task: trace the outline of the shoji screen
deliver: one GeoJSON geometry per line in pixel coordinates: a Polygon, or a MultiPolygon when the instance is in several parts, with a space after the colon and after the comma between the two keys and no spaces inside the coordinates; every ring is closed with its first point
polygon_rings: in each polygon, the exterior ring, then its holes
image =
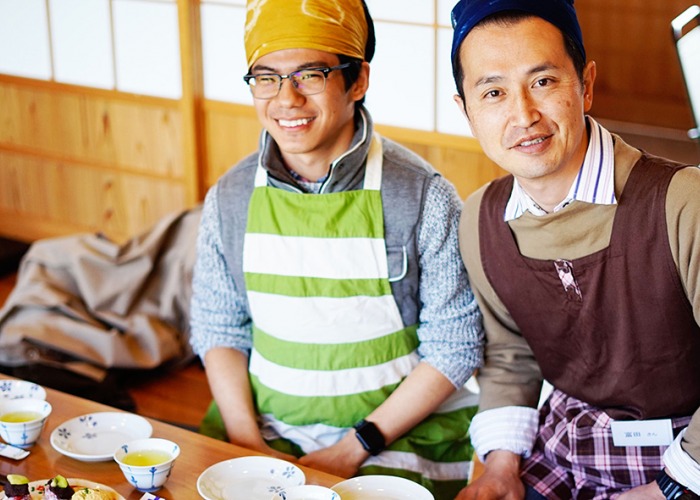
{"type": "Polygon", "coordinates": [[[450,62],[451,31],[449,14],[453,0],[427,0],[412,2],[397,0],[369,0],[368,5],[373,16],[377,33],[377,52],[372,67],[372,79],[367,102],[378,123],[421,130],[463,135],[468,134],[468,128],[452,97],[455,91],[450,62]]]}
{"type": "Polygon", "coordinates": [[[115,239],[127,238],[147,228],[167,213],[178,211],[199,200],[196,162],[193,158],[191,114],[192,90],[185,96],[180,41],[183,32],[181,13],[190,14],[189,5],[182,0],[0,0],[0,234],[27,240],[77,232],[102,232],[115,239]]]}
{"type": "Polygon", "coordinates": [[[175,0],[0,0],[0,73],[92,87],[177,99],[181,96],[180,54],[177,5],[175,0]]]}

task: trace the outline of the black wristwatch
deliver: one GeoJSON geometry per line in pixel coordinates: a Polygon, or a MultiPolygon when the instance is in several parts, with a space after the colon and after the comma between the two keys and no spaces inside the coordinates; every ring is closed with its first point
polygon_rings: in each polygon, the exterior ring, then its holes
{"type": "Polygon", "coordinates": [[[363,419],[353,427],[356,432],[356,436],[365,450],[375,457],[378,454],[386,448],[386,442],[383,436],[375,424],[369,421],[363,419]]]}
{"type": "Polygon", "coordinates": [[[662,469],[657,475],[655,480],[667,500],[673,500],[698,499],[700,496],[697,495],[687,487],[679,483],[673,479],[662,469]]]}

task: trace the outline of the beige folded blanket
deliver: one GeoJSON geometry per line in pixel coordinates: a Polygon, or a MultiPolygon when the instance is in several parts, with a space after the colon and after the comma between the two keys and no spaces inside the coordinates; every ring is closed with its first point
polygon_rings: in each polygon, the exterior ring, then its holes
{"type": "Polygon", "coordinates": [[[21,262],[16,286],[0,311],[0,349],[28,341],[75,357],[102,368],[155,368],[168,361],[193,357],[188,340],[189,306],[192,270],[194,265],[196,236],[201,213],[199,207],[165,217],[150,230],[122,244],[117,244],[99,235],[85,234],[41,240],[33,243],[21,262]]]}

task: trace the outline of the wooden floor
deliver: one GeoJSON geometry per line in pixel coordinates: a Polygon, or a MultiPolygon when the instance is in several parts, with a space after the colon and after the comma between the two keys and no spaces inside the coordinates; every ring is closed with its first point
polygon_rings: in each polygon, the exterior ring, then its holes
{"type": "Polygon", "coordinates": [[[11,274],[4,276],[0,276],[0,307],[4,303],[7,297],[11,291],[14,287],[16,280],[16,275],[11,274]]]}
{"type": "Polygon", "coordinates": [[[202,418],[212,399],[204,371],[198,360],[181,369],[131,387],[128,391],[136,403],[137,413],[191,429],[197,429],[202,418]]]}
{"type": "MultiPolygon", "coordinates": [[[[151,376],[142,383],[131,383],[127,391],[133,399],[136,405],[136,412],[142,415],[173,423],[185,427],[196,429],[211,400],[211,396],[204,371],[199,362],[193,362],[186,367],[157,376],[151,376]]],[[[16,275],[0,276],[0,306],[3,304],[15,285],[16,275]]]]}

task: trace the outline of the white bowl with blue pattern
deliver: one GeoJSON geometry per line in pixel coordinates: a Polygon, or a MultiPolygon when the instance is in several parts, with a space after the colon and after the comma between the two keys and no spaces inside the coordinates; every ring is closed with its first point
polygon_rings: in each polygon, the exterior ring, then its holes
{"type": "Polygon", "coordinates": [[[341,482],[331,488],[338,493],[343,500],[434,500],[432,493],[420,484],[407,479],[395,476],[381,475],[367,475],[352,478],[341,482]]]}
{"type": "Polygon", "coordinates": [[[212,465],[199,476],[197,483],[197,490],[204,500],[270,500],[273,496],[286,488],[303,485],[305,481],[305,476],[301,469],[291,463],[277,458],[262,456],[249,456],[231,459],[212,465]]]}
{"type": "Polygon", "coordinates": [[[17,399],[0,399],[0,437],[8,444],[16,447],[27,448],[33,446],[38,439],[52,410],[52,406],[47,401],[31,398],[21,398],[17,399]]]}
{"type": "Polygon", "coordinates": [[[180,454],[180,447],[172,441],[160,438],[149,438],[137,440],[121,445],[116,451],[113,456],[125,477],[134,488],[143,492],[153,492],[159,490],[169,478],[176,460],[180,454]],[[146,465],[134,465],[125,462],[127,456],[131,454],[138,454],[147,455],[154,452],[163,456],[162,460],[146,465]]]}
{"type": "Polygon", "coordinates": [[[59,425],[51,432],[50,443],[55,450],[64,455],[77,460],[86,462],[111,461],[115,450],[122,444],[139,439],[148,438],[152,435],[152,426],[144,417],[125,412],[97,412],[78,416],[59,425]]]}
{"type": "Polygon", "coordinates": [[[0,399],[17,399],[30,398],[42,400],[46,399],[46,390],[41,386],[32,382],[21,380],[10,380],[4,379],[0,381],[0,399]]]}

